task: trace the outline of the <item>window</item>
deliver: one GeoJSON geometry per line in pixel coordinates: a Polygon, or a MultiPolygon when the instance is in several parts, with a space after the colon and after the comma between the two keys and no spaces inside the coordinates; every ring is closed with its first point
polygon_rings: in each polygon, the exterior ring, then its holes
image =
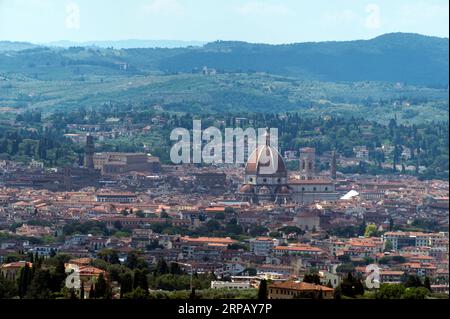
{"type": "Polygon", "coordinates": [[[328,191],[328,187],[325,187],[325,191],[328,191]]]}
{"type": "Polygon", "coordinates": [[[313,191],[316,191],[318,189],[315,187],[314,186],[313,191]]]}

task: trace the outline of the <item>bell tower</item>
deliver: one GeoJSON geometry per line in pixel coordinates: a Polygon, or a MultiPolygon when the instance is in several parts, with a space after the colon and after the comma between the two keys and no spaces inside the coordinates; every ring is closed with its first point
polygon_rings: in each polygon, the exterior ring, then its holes
{"type": "Polygon", "coordinates": [[[337,178],[337,155],[335,149],[332,153],[331,171],[331,176],[332,180],[336,180],[337,178]]]}
{"type": "Polygon", "coordinates": [[[95,169],[94,162],[94,156],[95,148],[94,141],[94,137],[90,135],[87,135],[86,141],[85,152],[84,166],[88,169],[90,170],[94,170],[95,169]]]}
{"type": "Polygon", "coordinates": [[[315,149],[313,148],[301,148],[300,151],[300,179],[303,180],[313,180],[315,176],[315,149]]]}

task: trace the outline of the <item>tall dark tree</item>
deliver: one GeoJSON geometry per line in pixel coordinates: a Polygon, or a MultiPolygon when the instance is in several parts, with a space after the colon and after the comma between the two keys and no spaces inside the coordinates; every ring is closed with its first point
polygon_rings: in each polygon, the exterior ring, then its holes
{"type": "Polygon", "coordinates": [[[15,282],[4,277],[2,273],[0,273],[0,300],[3,299],[11,299],[17,297],[18,293],[17,286],[15,282]]]}
{"type": "Polygon", "coordinates": [[[126,273],[121,280],[120,293],[120,298],[122,299],[124,295],[132,291],[133,289],[133,281],[132,277],[130,273],[126,273]]]}
{"type": "Polygon", "coordinates": [[[51,281],[51,274],[49,270],[45,269],[38,269],[35,273],[31,282],[27,290],[26,298],[35,299],[50,299],[51,289],[50,285],[51,281]]]}
{"type": "Polygon", "coordinates": [[[88,298],[91,299],[96,299],[95,287],[93,283],[92,283],[90,287],[88,298]]]}
{"type": "Polygon", "coordinates": [[[260,300],[264,300],[268,299],[268,292],[267,281],[264,279],[260,281],[260,283],[258,293],[258,299],[260,300]]]}
{"type": "Polygon", "coordinates": [[[170,274],[177,275],[182,273],[182,270],[178,263],[171,263],[170,266],[170,274]]]}
{"type": "Polygon", "coordinates": [[[134,273],[134,277],[133,286],[134,289],[140,288],[147,292],[148,294],[148,289],[149,289],[148,285],[147,276],[146,272],[144,270],[140,270],[136,269],[134,273]]]}
{"type": "Polygon", "coordinates": [[[61,256],[57,256],[60,258],[57,258],[57,263],[55,269],[51,274],[51,278],[50,287],[52,291],[58,292],[63,287],[64,281],[66,277],[65,268],[65,264],[66,260],[61,256]]]}
{"type": "Polygon", "coordinates": [[[169,268],[165,260],[163,259],[162,259],[158,261],[156,268],[156,272],[159,274],[165,274],[169,273],[169,268]]]}
{"type": "Polygon", "coordinates": [[[192,300],[198,299],[196,293],[195,288],[192,288],[191,293],[190,291],[189,299],[192,300]]]}
{"type": "Polygon", "coordinates": [[[33,274],[33,272],[28,263],[21,269],[20,274],[18,281],[18,289],[19,297],[23,299],[26,294],[29,286],[32,280],[33,274]]]}
{"type": "Polygon", "coordinates": [[[105,298],[108,284],[102,272],[97,279],[95,286],[95,292],[96,298],[105,298]]]}
{"type": "Polygon", "coordinates": [[[431,283],[430,279],[427,275],[427,277],[425,277],[423,286],[431,292],[432,292],[431,283]]]}
{"type": "Polygon", "coordinates": [[[347,277],[342,281],[341,286],[341,291],[343,295],[354,298],[358,295],[363,295],[364,293],[364,287],[361,281],[353,276],[351,273],[348,273],[347,277]]]}
{"type": "Polygon", "coordinates": [[[135,251],[128,253],[127,258],[125,264],[127,267],[133,270],[137,268],[141,269],[145,269],[148,268],[148,264],[146,262],[143,258],[139,257],[138,252],[135,251]]]}
{"type": "Polygon", "coordinates": [[[313,284],[320,285],[321,283],[320,277],[318,273],[314,273],[310,274],[305,274],[303,281],[307,283],[311,283],[313,284]]]}
{"type": "Polygon", "coordinates": [[[408,288],[415,287],[413,288],[423,287],[423,285],[421,279],[416,275],[409,275],[407,278],[405,283],[404,284],[405,287],[408,288]]]}
{"type": "Polygon", "coordinates": [[[85,299],[85,292],[84,283],[85,282],[81,281],[80,294],[80,299],[83,300],[85,299]]]}

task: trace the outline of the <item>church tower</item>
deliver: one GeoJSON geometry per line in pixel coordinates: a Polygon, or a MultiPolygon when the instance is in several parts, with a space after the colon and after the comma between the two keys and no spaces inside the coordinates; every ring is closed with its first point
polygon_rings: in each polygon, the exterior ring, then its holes
{"type": "Polygon", "coordinates": [[[334,149],[332,153],[331,171],[331,176],[332,180],[336,180],[337,178],[337,157],[336,152],[334,149]]]}
{"type": "Polygon", "coordinates": [[[313,148],[301,148],[300,151],[300,179],[303,180],[313,180],[315,176],[315,149],[313,148]]]}
{"type": "Polygon", "coordinates": [[[95,148],[94,141],[94,137],[90,135],[87,135],[86,141],[85,152],[84,166],[88,169],[90,170],[94,170],[95,169],[94,162],[94,156],[95,148]]]}

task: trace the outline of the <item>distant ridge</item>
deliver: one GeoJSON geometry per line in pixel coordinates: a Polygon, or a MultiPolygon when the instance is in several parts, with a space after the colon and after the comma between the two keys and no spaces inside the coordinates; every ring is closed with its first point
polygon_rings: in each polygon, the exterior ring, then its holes
{"type": "Polygon", "coordinates": [[[86,43],[62,42],[54,42],[51,47],[37,46],[33,44],[0,41],[0,72],[20,72],[31,75],[40,75],[44,78],[63,74],[63,70],[71,75],[79,71],[73,70],[75,66],[82,67],[85,73],[106,74],[126,73],[143,74],[150,72],[156,72],[160,74],[198,73],[206,66],[220,73],[265,73],[306,80],[336,82],[361,82],[368,81],[402,83],[440,88],[447,88],[449,75],[449,39],[409,33],[389,33],[369,40],[314,42],[277,45],[251,43],[235,41],[218,41],[205,44],[201,42],[128,40],[122,41],[102,41],[86,43]],[[121,50],[120,54],[108,49],[112,47],[116,50],[121,50]],[[81,55],[77,53],[80,49],[87,51],[81,55]],[[6,51],[11,51],[6,55],[1,53],[6,51]]]}
{"type": "Polygon", "coordinates": [[[11,51],[20,51],[28,49],[30,49],[38,47],[38,45],[26,42],[20,42],[4,41],[0,41],[0,52],[11,51]]]}
{"type": "Polygon", "coordinates": [[[59,41],[43,44],[44,46],[57,47],[69,48],[70,47],[90,47],[109,48],[120,49],[143,48],[183,48],[193,46],[202,46],[207,42],[195,41],[189,41],[167,40],[145,40],[129,39],[131,40],[107,41],[93,41],[83,42],[63,41],[59,41]]]}
{"type": "Polygon", "coordinates": [[[202,65],[226,71],[257,72],[263,72],[280,75],[304,78],[310,80],[329,81],[333,82],[340,81],[376,81],[399,82],[426,85],[448,85],[449,70],[449,39],[419,35],[410,33],[389,33],[370,40],[316,42],[288,44],[282,45],[254,44],[244,42],[228,41],[218,41],[205,45],[202,50],[191,50],[182,54],[171,56],[161,61],[159,68],[171,72],[187,72],[202,65]]]}

